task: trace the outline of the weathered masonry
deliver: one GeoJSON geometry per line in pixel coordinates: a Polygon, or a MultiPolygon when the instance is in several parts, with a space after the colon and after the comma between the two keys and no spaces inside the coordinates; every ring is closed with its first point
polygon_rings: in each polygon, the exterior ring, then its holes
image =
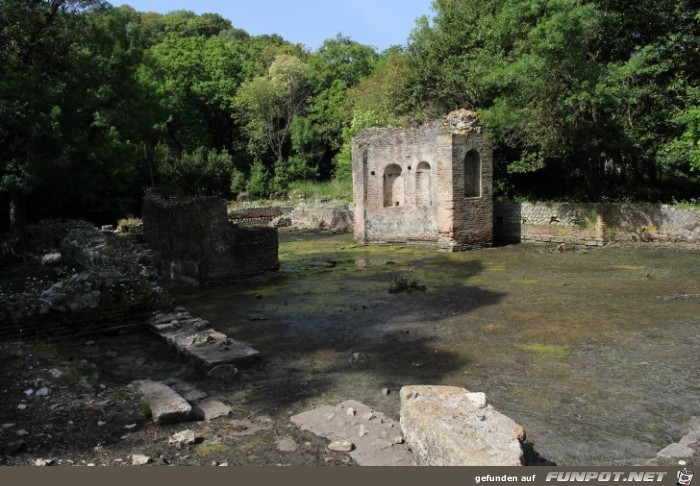
{"type": "Polygon", "coordinates": [[[355,206],[354,231],[356,238],[366,244],[397,243],[432,243],[445,250],[458,251],[491,246],[493,238],[492,148],[482,133],[477,114],[466,110],[460,110],[450,114],[444,119],[417,129],[370,129],[362,131],[353,141],[353,193],[355,206]]]}
{"type": "Polygon", "coordinates": [[[278,249],[278,233],[276,228],[245,228],[235,225],[228,219],[225,200],[218,198],[198,198],[186,201],[166,200],[153,196],[145,198],[143,210],[144,236],[155,253],[160,273],[173,279],[200,286],[223,284],[243,278],[279,270],[278,249]]]}

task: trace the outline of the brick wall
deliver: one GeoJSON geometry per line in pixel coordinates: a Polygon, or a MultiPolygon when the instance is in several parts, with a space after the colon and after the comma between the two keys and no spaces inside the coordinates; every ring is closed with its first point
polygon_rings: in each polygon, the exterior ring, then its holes
{"type": "Polygon", "coordinates": [[[203,286],[220,284],[246,277],[262,274],[279,269],[277,229],[271,228],[242,228],[229,221],[224,200],[217,198],[198,198],[186,201],[172,201],[150,196],[144,200],[143,216],[144,224],[144,236],[156,254],[160,273],[173,279],[203,286]]]}
{"type": "Polygon", "coordinates": [[[453,244],[460,250],[491,246],[493,239],[493,185],[492,152],[491,146],[482,134],[465,136],[453,136],[452,168],[454,191],[453,209],[454,231],[453,244]],[[468,187],[469,176],[465,171],[465,161],[469,157],[480,163],[480,180],[472,181],[475,185],[481,185],[478,189],[478,196],[470,197],[465,194],[465,188],[468,187]]]}

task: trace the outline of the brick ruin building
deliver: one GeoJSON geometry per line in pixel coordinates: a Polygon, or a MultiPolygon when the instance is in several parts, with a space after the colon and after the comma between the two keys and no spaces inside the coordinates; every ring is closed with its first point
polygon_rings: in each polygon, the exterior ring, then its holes
{"type": "Polygon", "coordinates": [[[197,198],[183,201],[167,200],[154,196],[144,198],[143,216],[144,224],[144,236],[155,253],[160,273],[169,278],[199,286],[208,286],[222,284],[279,270],[278,247],[278,232],[276,228],[251,228],[241,227],[228,220],[226,200],[213,197],[197,198]]]}
{"type": "Polygon", "coordinates": [[[457,110],[443,119],[416,129],[370,129],[360,132],[352,143],[353,183],[353,194],[355,206],[354,231],[356,238],[366,244],[397,243],[429,243],[450,251],[459,251],[492,246],[493,236],[492,147],[482,132],[477,114],[466,110],[457,110]]]}

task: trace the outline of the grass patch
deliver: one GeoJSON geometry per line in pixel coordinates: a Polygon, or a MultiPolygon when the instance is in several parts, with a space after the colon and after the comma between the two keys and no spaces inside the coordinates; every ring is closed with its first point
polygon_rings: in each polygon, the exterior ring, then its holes
{"type": "Polygon", "coordinates": [[[533,353],[536,360],[563,359],[569,356],[570,352],[569,346],[537,343],[529,343],[522,345],[518,345],[519,348],[529,352],[533,353]]]}
{"type": "Polygon", "coordinates": [[[151,419],[152,417],[152,411],[149,404],[146,400],[141,400],[140,405],[140,410],[145,419],[151,419]]]}
{"type": "Polygon", "coordinates": [[[121,233],[138,233],[142,231],[143,227],[143,223],[142,219],[138,218],[127,218],[123,219],[118,219],[118,228],[121,233]]]}
{"type": "Polygon", "coordinates": [[[242,443],[236,445],[236,452],[242,455],[247,455],[251,454],[255,452],[262,447],[267,447],[266,442],[263,437],[257,436],[247,437],[242,443]]]}
{"type": "Polygon", "coordinates": [[[496,263],[498,264],[494,264],[486,266],[483,270],[489,272],[496,272],[500,273],[501,272],[505,272],[507,267],[505,263],[496,263]]]}
{"type": "Polygon", "coordinates": [[[326,199],[331,199],[344,201],[348,203],[352,201],[352,180],[347,181],[334,179],[335,180],[321,182],[301,181],[291,182],[288,192],[290,200],[309,199],[309,200],[326,199]]]}
{"type": "Polygon", "coordinates": [[[86,372],[77,365],[73,364],[68,367],[68,368],[58,379],[63,384],[72,388],[80,387],[90,391],[96,391],[99,386],[99,375],[95,372],[86,372]]]}
{"type": "Polygon", "coordinates": [[[389,289],[389,293],[409,293],[420,292],[425,293],[427,289],[426,285],[421,285],[417,280],[410,275],[406,274],[399,274],[394,276],[389,289]]]}
{"type": "Polygon", "coordinates": [[[633,271],[642,270],[646,267],[643,266],[631,265],[617,265],[613,268],[620,270],[624,270],[633,271]]]}
{"type": "Polygon", "coordinates": [[[225,454],[230,450],[225,444],[221,443],[204,443],[196,446],[195,454],[198,458],[202,459],[208,457],[212,455],[220,455],[225,454]]]}

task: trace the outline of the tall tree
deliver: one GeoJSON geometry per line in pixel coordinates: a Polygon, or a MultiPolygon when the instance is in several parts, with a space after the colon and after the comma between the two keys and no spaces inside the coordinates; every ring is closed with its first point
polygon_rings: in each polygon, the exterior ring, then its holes
{"type": "Polygon", "coordinates": [[[20,255],[28,249],[27,230],[27,196],[41,179],[41,174],[56,158],[62,147],[58,141],[61,137],[60,117],[61,113],[60,100],[74,73],[69,61],[71,51],[78,42],[83,26],[81,13],[106,8],[107,4],[99,0],[50,0],[40,1],[18,0],[4,0],[0,8],[0,128],[0,190],[10,193],[10,221],[13,251],[20,255]]]}
{"type": "Polygon", "coordinates": [[[335,38],[326,40],[320,48],[310,58],[308,64],[308,76],[313,87],[313,92],[303,113],[292,127],[292,146],[297,165],[309,167],[309,171],[325,179],[330,177],[333,171],[333,159],[342,144],[343,127],[349,122],[349,118],[345,113],[344,104],[347,97],[348,90],[355,86],[375,68],[378,56],[373,48],[339,35],[335,38]]]}
{"type": "Polygon", "coordinates": [[[272,164],[282,163],[287,154],[291,129],[294,119],[301,111],[307,99],[309,88],[304,62],[295,56],[280,54],[275,58],[266,75],[256,77],[242,85],[236,96],[235,102],[249,138],[248,150],[257,160],[262,160],[268,152],[272,154],[272,164]]]}

